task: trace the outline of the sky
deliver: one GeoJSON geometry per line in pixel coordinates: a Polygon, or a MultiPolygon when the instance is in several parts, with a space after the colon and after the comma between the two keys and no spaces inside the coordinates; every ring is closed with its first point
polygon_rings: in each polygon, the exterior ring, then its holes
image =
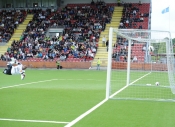
{"type": "Polygon", "coordinates": [[[154,30],[170,31],[171,33],[171,37],[174,38],[175,38],[175,0],[152,0],[152,6],[151,23],[151,29],[154,30]],[[167,12],[163,14],[162,13],[163,10],[167,8],[168,6],[169,8],[169,12],[167,12]]]}

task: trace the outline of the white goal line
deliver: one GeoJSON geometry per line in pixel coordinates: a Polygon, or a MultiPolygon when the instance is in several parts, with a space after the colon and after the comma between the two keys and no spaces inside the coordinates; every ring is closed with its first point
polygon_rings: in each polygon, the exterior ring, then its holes
{"type": "Polygon", "coordinates": [[[55,121],[39,120],[32,120],[18,119],[12,119],[4,118],[0,118],[0,121],[8,121],[21,122],[27,122],[40,123],[47,123],[60,124],[66,124],[70,122],[55,121]]]}

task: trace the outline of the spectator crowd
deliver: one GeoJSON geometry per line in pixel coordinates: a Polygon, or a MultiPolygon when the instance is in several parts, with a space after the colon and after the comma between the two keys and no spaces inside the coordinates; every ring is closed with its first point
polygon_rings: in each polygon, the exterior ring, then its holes
{"type": "MultiPolygon", "coordinates": [[[[65,7],[57,10],[52,9],[48,9],[44,11],[41,9],[36,9],[24,11],[25,10],[17,11],[0,11],[1,18],[0,27],[0,36],[1,40],[8,41],[13,33],[18,24],[23,21],[27,13],[34,14],[33,20],[29,22],[23,34],[19,40],[14,40],[10,47],[8,47],[7,52],[1,55],[1,60],[8,60],[13,57],[19,60],[24,60],[32,58],[36,58],[42,60],[55,60],[53,59],[67,60],[67,58],[78,58],[81,60],[92,60],[97,52],[97,45],[100,35],[101,31],[105,29],[107,23],[110,23],[114,9],[114,6],[109,5],[102,1],[95,2],[92,0],[91,4],[69,4],[65,7]],[[51,27],[58,27],[60,26],[64,27],[63,35],[57,36],[47,36],[46,31],[51,27]]],[[[133,7],[131,3],[123,3],[123,14],[119,28],[133,28],[133,22],[141,21],[140,17],[142,14],[137,7],[133,7]]],[[[126,39],[118,38],[116,44],[114,45],[116,48],[120,46],[120,51],[115,52],[113,57],[115,57],[119,60],[120,57],[116,57],[122,55],[127,57],[127,47],[128,43],[126,39]]]]}
{"type": "Polygon", "coordinates": [[[18,24],[22,23],[24,19],[26,16],[26,11],[24,10],[17,10],[13,9],[15,10],[1,10],[0,13],[0,43],[3,42],[8,42],[13,34],[15,29],[17,28],[18,24]]]}
{"type": "Polygon", "coordinates": [[[111,18],[114,8],[111,6],[107,6],[105,2],[99,1],[101,2],[93,2],[87,5],[83,4],[79,6],[77,5],[72,6],[68,5],[65,7],[56,11],[51,9],[44,11],[41,9],[27,10],[27,13],[31,13],[34,14],[33,20],[29,22],[28,26],[19,40],[14,40],[11,46],[7,50],[7,52],[3,55],[1,55],[1,59],[8,60],[12,57],[17,59],[24,60],[31,58],[38,58],[46,60],[50,59],[55,60],[53,59],[58,58],[62,60],[66,60],[68,58],[79,58],[83,60],[92,60],[97,50],[97,44],[101,31],[105,30],[106,23],[110,23],[111,18]],[[49,27],[56,27],[58,26],[63,26],[64,30],[61,36],[57,37],[58,36],[47,36],[46,33],[49,27]]]}

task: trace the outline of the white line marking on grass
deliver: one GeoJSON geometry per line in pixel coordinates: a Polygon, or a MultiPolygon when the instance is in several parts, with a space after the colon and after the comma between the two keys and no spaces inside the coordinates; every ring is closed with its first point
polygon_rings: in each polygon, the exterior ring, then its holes
{"type": "MultiPolygon", "coordinates": [[[[106,102],[108,99],[105,99],[99,103],[84,113],[82,114],[78,117],[63,127],[70,127],[75,124],[83,118],[92,112],[106,102]]],[[[150,74],[151,72],[147,74],[146,74],[143,76],[130,83],[129,85],[126,85],[116,92],[109,97],[110,98],[114,97],[116,95],[125,89],[130,85],[131,85],[144,77],[150,74]]]]}
{"type": "Polygon", "coordinates": [[[52,79],[50,80],[45,80],[41,81],[33,82],[22,84],[15,85],[3,87],[0,88],[1,89],[11,88],[20,86],[24,86],[25,85],[39,83],[52,81],[57,80],[59,79],[52,79]]]}
{"type": "Polygon", "coordinates": [[[15,119],[10,119],[4,118],[0,118],[0,121],[8,121],[21,122],[30,122],[43,123],[49,123],[62,124],[66,124],[70,122],[64,122],[56,121],[52,121],[38,120],[29,120],[15,119]]]}
{"type": "Polygon", "coordinates": [[[78,117],[63,127],[70,127],[76,123],[89,114],[99,107],[107,101],[109,99],[105,99],[99,103],[84,113],[82,114],[78,117]]]}
{"type": "MultiPolygon", "coordinates": [[[[103,80],[89,79],[57,79],[60,80],[73,80],[75,81],[80,80],[84,80],[82,81],[86,80],[97,81],[105,81],[105,79],[103,80]]],[[[116,81],[118,80],[114,80],[112,81],[116,81]]]]}

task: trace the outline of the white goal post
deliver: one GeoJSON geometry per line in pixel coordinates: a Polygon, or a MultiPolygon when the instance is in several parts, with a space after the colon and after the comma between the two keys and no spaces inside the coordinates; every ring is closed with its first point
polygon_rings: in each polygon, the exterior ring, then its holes
{"type": "Polygon", "coordinates": [[[126,99],[143,100],[166,101],[175,101],[175,92],[174,67],[175,63],[174,60],[173,45],[171,40],[171,36],[170,32],[166,31],[147,30],[137,29],[116,29],[111,27],[109,30],[109,37],[108,60],[107,72],[106,89],[106,99],[126,99]],[[113,44],[113,38],[117,38],[116,44],[113,44]]]}

